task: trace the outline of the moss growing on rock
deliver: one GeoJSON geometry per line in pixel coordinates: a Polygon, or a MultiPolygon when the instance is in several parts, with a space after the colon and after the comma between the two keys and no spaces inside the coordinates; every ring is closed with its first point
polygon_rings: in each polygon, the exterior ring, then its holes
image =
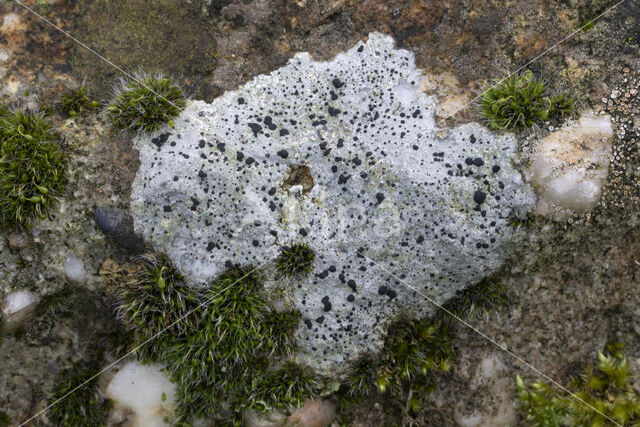
{"type": "Polygon", "coordinates": [[[280,255],[275,262],[276,268],[280,274],[289,277],[297,275],[309,273],[312,269],[312,264],[315,258],[315,254],[311,248],[307,244],[301,243],[297,243],[290,246],[283,247],[280,255]]]}
{"type": "Polygon", "coordinates": [[[126,328],[134,333],[139,344],[138,355],[142,360],[164,363],[172,380],[177,385],[176,414],[178,421],[187,423],[194,418],[212,416],[227,419],[241,419],[246,409],[291,408],[300,404],[302,397],[313,382],[307,374],[292,365],[285,364],[286,371],[274,371],[269,362],[275,362],[292,353],[296,346],[293,336],[301,316],[297,311],[275,311],[267,304],[259,275],[249,269],[232,268],[220,276],[203,291],[187,288],[181,275],[163,258],[143,260],[147,267],[135,273],[133,278],[118,293],[118,313],[126,328]],[[232,402],[231,411],[223,411],[222,401],[232,402]],[[280,388],[275,388],[274,376],[278,376],[280,388]]]}
{"type": "Polygon", "coordinates": [[[106,116],[114,127],[124,130],[136,132],[151,132],[157,130],[161,125],[166,124],[172,125],[172,119],[178,115],[185,105],[186,101],[181,87],[160,75],[136,74],[127,80],[121,80],[114,92],[113,98],[106,108],[106,116]]]}
{"type": "Polygon", "coordinates": [[[553,118],[561,118],[569,114],[573,109],[573,100],[563,94],[556,96],[548,96],[545,83],[541,80],[536,78],[529,69],[521,73],[515,73],[500,80],[495,80],[487,85],[480,95],[479,110],[481,116],[491,128],[498,130],[511,129],[521,129],[528,128],[537,123],[553,118]]]}
{"type": "Polygon", "coordinates": [[[60,373],[52,392],[49,397],[48,404],[52,404],[57,401],[48,411],[48,419],[55,425],[68,427],[85,426],[101,426],[106,425],[106,418],[111,405],[110,401],[101,398],[98,392],[97,378],[91,378],[97,374],[97,370],[90,367],[77,366],[60,373]]]}
{"type": "Polygon", "coordinates": [[[41,116],[34,114],[15,111],[5,116],[0,116],[0,228],[28,227],[34,217],[43,218],[50,217],[59,197],[63,194],[67,181],[66,173],[67,157],[59,145],[57,136],[41,116]]]}
{"type": "MultiPolygon", "coordinates": [[[[574,392],[578,397],[621,425],[626,426],[637,426],[640,422],[640,397],[633,387],[633,379],[631,370],[627,360],[622,353],[620,345],[609,345],[605,353],[599,353],[596,366],[587,368],[582,374],[571,381],[568,388],[574,392]]],[[[519,409],[530,424],[536,426],[597,426],[614,425],[609,420],[577,399],[545,383],[535,383],[528,387],[518,375],[517,380],[519,409]]]]}
{"type": "Polygon", "coordinates": [[[437,382],[437,374],[448,372],[453,365],[454,355],[452,345],[454,337],[445,322],[422,320],[401,320],[390,326],[384,350],[379,360],[365,358],[356,364],[351,374],[341,386],[339,391],[341,411],[341,418],[346,419],[354,404],[360,403],[376,393],[385,394],[384,400],[392,411],[403,414],[406,422],[418,411],[421,400],[426,394],[434,390],[437,382]],[[402,407],[394,407],[394,405],[405,405],[402,407]]]}
{"type": "MultiPolygon", "coordinates": [[[[475,285],[457,292],[455,296],[444,305],[448,311],[460,317],[467,317],[486,316],[497,306],[505,304],[507,300],[504,287],[501,281],[485,277],[482,281],[475,285]]],[[[445,322],[450,322],[455,321],[451,315],[442,310],[437,313],[445,322]]]]}
{"type": "Polygon", "coordinates": [[[74,117],[82,114],[88,111],[97,109],[99,107],[99,103],[90,99],[88,95],[88,88],[84,84],[74,89],[71,89],[63,93],[57,103],[57,107],[61,113],[69,117],[74,117]]]}

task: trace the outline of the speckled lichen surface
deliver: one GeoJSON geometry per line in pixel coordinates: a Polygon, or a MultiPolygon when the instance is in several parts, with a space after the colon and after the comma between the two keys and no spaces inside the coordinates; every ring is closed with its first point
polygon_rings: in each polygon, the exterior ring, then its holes
{"type": "Polygon", "coordinates": [[[329,62],[314,62],[308,54],[297,54],[288,65],[268,75],[259,76],[236,91],[228,92],[210,104],[191,101],[173,127],[135,141],[142,163],[133,185],[131,206],[137,230],[159,250],[166,252],[194,285],[201,285],[233,264],[258,266],[277,257],[283,245],[305,241],[316,253],[311,275],[284,280],[273,277],[266,284],[282,301],[299,309],[304,319],[298,332],[301,359],[325,374],[339,374],[361,353],[380,350],[387,324],[400,314],[427,316],[434,308],[428,301],[376,267],[367,258],[375,260],[435,300],[443,302],[461,288],[475,283],[499,268],[518,235],[509,225],[509,215],[526,213],[534,203],[533,193],[512,165],[516,143],[512,135],[496,136],[478,124],[464,124],[439,137],[434,117],[437,100],[420,91],[421,75],[410,52],[394,48],[391,37],[375,34],[329,62]]]}

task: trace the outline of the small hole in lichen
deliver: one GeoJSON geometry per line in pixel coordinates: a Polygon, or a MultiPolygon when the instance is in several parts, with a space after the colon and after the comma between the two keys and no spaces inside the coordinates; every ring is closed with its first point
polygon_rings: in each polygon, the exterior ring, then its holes
{"type": "Polygon", "coordinates": [[[309,167],[304,165],[300,165],[298,166],[293,166],[289,171],[283,182],[282,187],[285,191],[289,192],[290,189],[295,186],[302,186],[302,194],[305,195],[309,194],[312,189],[314,185],[314,181],[309,167]]]}

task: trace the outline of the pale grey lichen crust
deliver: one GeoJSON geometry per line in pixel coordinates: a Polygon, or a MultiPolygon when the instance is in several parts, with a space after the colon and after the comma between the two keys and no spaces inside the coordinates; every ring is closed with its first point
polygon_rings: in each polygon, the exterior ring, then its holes
{"type": "Polygon", "coordinates": [[[135,141],[142,162],[133,186],[131,205],[137,230],[159,250],[166,252],[193,284],[205,283],[231,264],[255,266],[277,258],[283,245],[305,241],[317,254],[310,276],[287,280],[271,277],[266,286],[303,313],[298,333],[299,359],[324,374],[335,376],[346,372],[349,362],[382,347],[387,325],[400,314],[419,317],[434,313],[434,306],[358,254],[358,250],[438,302],[444,302],[459,290],[498,270],[517,236],[507,217],[530,210],[535,202],[533,193],[512,165],[517,143],[511,135],[497,136],[474,122],[450,130],[444,139],[436,135],[435,100],[421,90],[421,71],[415,67],[412,53],[394,48],[392,38],[374,33],[367,40],[329,62],[314,62],[307,53],[297,54],[285,67],[259,77],[209,104],[193,100],[175,121],[175,127],[135,141]],[[303,165],[309,167],[314,185],[307,194],[300,185],[282,187],[290,169],[303,165]]]}

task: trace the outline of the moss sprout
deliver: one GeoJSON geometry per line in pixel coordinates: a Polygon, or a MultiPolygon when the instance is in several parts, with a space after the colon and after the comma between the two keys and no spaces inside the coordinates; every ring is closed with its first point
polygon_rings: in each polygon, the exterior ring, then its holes
{"type": "Polygon", "coordinates": [[[50,217],[59,197],[63,194],[67,183],[66,172],[67,158],[57,141],[58,137],[40,115],[15,111],[0,118],[0,228],[28,227],[34,217],[45,218],[50,217]]]}
{"type": "Polygon", "coordinates": [[[106,108],[106,116],[114,127],[132,132],[151,132],[156,130],[162,125],[166,124],[173,125],[173,118],[177,116],[184,107],[186,103],[182,88],[170,80],[159,75],[135,74],[128,80],[122,80],[114,92],[113,98],[106,108]]]}
{"type": "Polygon", "coordinates": [[[283,275],[289,277],[297,275],[309,273],[312,269],[312,264],[315,258],[315,255],[313,251],[307,244],[301,243],[297,243],[290,246],[283,247],[280,255],[276,261],[275,264],[277,271],[283,275]]]}
{"type": "MultiPolygon", "coordinates": [[[[595,367],[589,367],[579,376],[570,381],[569,388],[579,397],[622,426],[635,426],[640,424],[640,398],[634,388],[632,374],[627,360],[622,353],[620,345],[608,346],[606,353],[599,353],[595,367]]],[[[518,375],[516,379],[518,394],[518,406],[525,418],[533,426],[604,426],[613,424],[603,416],[573,397],[545,383],[535,383],[528,387],[518,375]]]]}
{"type": "Polygon", "coordinates": [[[70,393],[67,397],[61,400],[48,410],[48,418],[55,425],[68,427],[83,426],[105,426],[108,412],[111,406],[111,402],[100,397],[96,378],[91,379],[98,371],[92,368],[78,366],[61,372],[48,400],[48,404],[52,404],[70,393]],[[90,381],[79,389],[75,389],[86,381],[90,381]]]}
{"type": "Polygon", "coordinates": [[[547,89],[544,82],[536,78],[529,69],[521,73],[514,73],[501,80],[496,80],[488,84],[487,88],[481,92],[479,104],[479,112],[482,118],[486,120],[490,127],[497,130],[512,129],[521,129],[528,128],[540,122],[555,118],[561,118],[569,114],[573,109],[573,101],[565,95],[551,96],[547,95],[547,89]]]}
{"type": "Polygon", "coordinates": [[[372,395],[377,391],[376,382],[378,374],[379,364],[373,360],[367,359],[363,359],[357,363],[352,372],[343,385],[346,396],[349,400],[359,402],[372,395]]]}
{"type": "MultiPolygon", "coordinates": [[[[455,296],[445,304],[445,308],[452,313],[460,317],[467,317],[486,316],[497,306],[505,304],[507,300],[504,286],[500,280],[489,278],[485,278],[476,285],[466,288],[457,292],[455,296]]],[[[449,314],[442,310],[437,314],[445,321],[455,320],[449,314]]]]}
{"type": "Polygon", "coordinates": [[[78,86],[80,87],[63,92],[57,104],[59,111],[70,117],[74,117],[82,114],[88,111],[97,109],[99,107],[99,103],[90,99],[88,95],[88,88],[84,85],[78,86]]]}

